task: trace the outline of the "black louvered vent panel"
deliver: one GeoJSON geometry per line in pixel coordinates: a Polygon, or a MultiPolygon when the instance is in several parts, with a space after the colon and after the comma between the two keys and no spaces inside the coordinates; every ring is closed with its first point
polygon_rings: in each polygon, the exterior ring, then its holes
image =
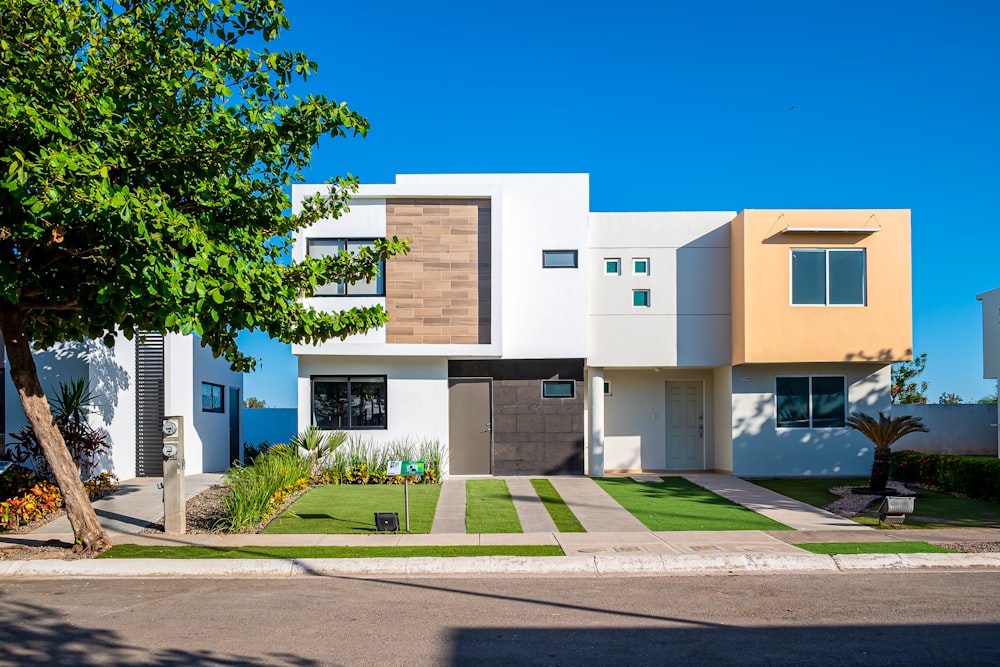
{"type": "Polygon", "coordinates": [[[137,476],[156,477],[163,475],[162,443],[162,421],[164,414],[164,346],[163,335],[156,333],[145,333],[137,337],[136,364],[136,472],[137,476]]]}

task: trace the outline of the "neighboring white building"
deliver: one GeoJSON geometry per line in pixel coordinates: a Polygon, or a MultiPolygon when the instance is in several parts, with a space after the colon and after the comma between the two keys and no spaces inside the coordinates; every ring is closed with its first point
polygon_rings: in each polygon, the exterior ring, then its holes
{"type": "MultiPolygon", "coordinates": [[[[976,297],[982,302],[983,334],[983,350],[984,370],[983,377],[987,379],[1000,379],[1000,287],[981,294],[976,297]]],[[[1000,428],[998,428],[998,455],[1000,455],[1000,428]]],[[[1000,423],[1000,403],[998,405],[998,423],[1000,423]]]]}
{"type": "MultiPolygon", "coordinates": [[[[403,437],[433,437],[448,445],[451,474],[599,474],[613,470],[716,470],[745,475],[860,474],[871,465],[870,443],[845,425],[848,412],[888,409],[890,363],[911,357],[909,212],[896,210],[595,213],[589,211],[589,177],[585,174],[467,174],[459,175],[399,175],[393,184],[362,186],[343,219],[322,221],[299,232],[294,244],[294,259],[352,249],[380,237],[410,238],[411,253],[390,259],[375,284],[324,286],[308,303],[333,312],[362,304],[383,304],[391,317],[386,327],[344,341],[292,346],[299,363],[299,425],[360,432],[378,442],[403,437]]],[[[293,185],[293,209],[299,211],[304,197],[323,190],[320,185],[293,185]]]]}
{"type": "MultiPolygon", "coordinates": [[[[91,425],[106,432],[111,446],[110,458],[102,463],[103,469],[114,471],[120,479],[162,475],[162,420],[165,415],[184,417],[185,474],[225,471],[233,459],[240,459],[240,421],[243,385],[243,374],[231,371],[225,359],[217,359],[192,336],[151,334],[131,342],[120,335],[111,349],[98,340],[79,343],[62,343],[34,355],[42,387],[50,395],[63,383],[82,378],[97,397],[90,416],[91,425]]],[[[17,432],[27,422],[4,362],[4,433],[17,432]]]]}

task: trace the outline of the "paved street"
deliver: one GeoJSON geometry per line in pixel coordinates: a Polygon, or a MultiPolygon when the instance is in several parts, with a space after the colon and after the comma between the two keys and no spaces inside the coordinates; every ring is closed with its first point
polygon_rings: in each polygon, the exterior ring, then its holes
{"type": "Polygon", "coordinates": [[[344,578],[272,579],[45,579],[0,581],[0,665],[56,664],[221,665],[369,665],[635,665],[639,664],[1000,665],[1000,576],[994,572],[829,573],[756,576],[593,578],[413,578],[382,581],[344,578]]]}

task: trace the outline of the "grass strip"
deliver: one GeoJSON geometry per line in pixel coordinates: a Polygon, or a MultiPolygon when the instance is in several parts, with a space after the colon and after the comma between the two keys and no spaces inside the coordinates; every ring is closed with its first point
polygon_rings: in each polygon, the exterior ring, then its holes
{"type": "Polygon", "coordinates": [[[523,533],[522,527],[508,487],[505,480],[468,480],[466,484],[466,527],[467,533],[523,533]]]}
{"type": "Polygon", "coordinates": [[[890,542],[855,542],[795,544],[792,545],[815,554],[830,555],[853,554],[891,554],[914,553],[959,553],[955,550],[919,541],[894,541],[890,542]]]}
{"type": "Polygon", "coordinates": [[[681,477],[667,477],[656,483],[640,483],[626,477],[598,478],[594,480],[616,501],[652,531],[714,531],[737,530],[792,530],[786,526],[721,497],[681,477]]]}
{"type": "Polygon", "coordinates": [[[98,558],[217,559],[290,559],[313,558],[392,558],[425,557],[512,556],[550,557],[565,555],[559,545],[515,545],[413,546],[315,546],[308,547],[286,546],[220,547],[206,546],[158,546],[123,544],[115,546],[98,556],[98,558]]]}
{"type": "MultiPolygon", "coordinates": [[[[402,485],[329,485],[315,488],[307,492],[263,529],[263,534],[368,534],[376,532],[374,517],[375,512],[398,512],[401,528],[405,528],[404,505],[404,489],[402,485]]],[[[429,533],[440,493],[440,485],[420,485],[409,485],[410,533],[429,533]]]]}
{"type": "MultiPolygon", "coordinates": [[[[914,514],[906,516],[905,525],[893,525],[887,529],[896,530],[911,528],[1000,527],[1000,503],[982,500],[954,497],[947,493],[920,489],[916,498],[914,514]]],[[[822,507],[836,499],[837,495],[829,493],[828,488],[839,486],[868,486],[868,478],[819,478],[815,479],[787,479],[753,480],[753,483],[781,494],[817,507],[822,507]]],[[[856,516],[851,519],[862,524],[880,528],[878,516],[856,516]]],[[[873,511],[879,506],[877,501],[869,509],[873,511]]]]}
{"type": "Polygon", "coordinates": [[[586,532],[586,530],[566,504],[550,480],[542,478],[530,479],[531,484],[556,526],[558,532],[586,532]]]}

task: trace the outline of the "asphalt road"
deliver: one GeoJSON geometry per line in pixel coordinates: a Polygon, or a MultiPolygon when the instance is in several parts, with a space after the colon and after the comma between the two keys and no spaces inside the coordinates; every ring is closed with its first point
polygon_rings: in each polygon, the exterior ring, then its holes
{"type": "Polygon", "coordinates": [[[199,579],[9,580],[0,582],[0,665],[338,665],[751,665],[1000,665],[1000,572],[909,572],[898,573],[824,574],[553,579],[549,578],[417,578],[379,581],[345,578],[245,579],[199,579]]]}

